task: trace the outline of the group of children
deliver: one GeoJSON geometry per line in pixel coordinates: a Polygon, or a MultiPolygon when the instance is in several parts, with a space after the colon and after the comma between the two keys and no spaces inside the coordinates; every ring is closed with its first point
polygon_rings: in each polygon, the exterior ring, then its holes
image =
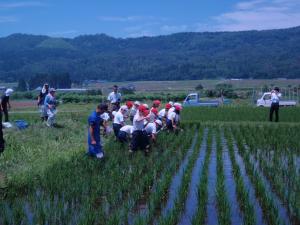
{"type": "Polygon", "coordinates": [[[115,104],[109,106],[106,104],[100,104],[96,109],[89,117],[88,122],[89,122],[88,137],[88,154],[100,159],[104,157],[104,153],[101,145],[100,134],[100,126],[103,126],[105,134],[109,134],[111,130],[109,125],[109,121],[112,121],[113,132],[117,141],[124,144],[129,143],[129,152],[132,153],[140,149],[147,153],[149,151],[151,143],[156,141],[157,134],[162,130],[167,130],[170,132],[177,131],[180,121],[180,112],[182,108],[181,104],[169,102],[160,110],[161,104],[160,100],[154,100],[151,109],[147,104],[143,104],[138,101],[133,102],[129,101],[119,107],[115,107],[115,104]],[[107,109],[111,107],[111,111],[107,109]]]}

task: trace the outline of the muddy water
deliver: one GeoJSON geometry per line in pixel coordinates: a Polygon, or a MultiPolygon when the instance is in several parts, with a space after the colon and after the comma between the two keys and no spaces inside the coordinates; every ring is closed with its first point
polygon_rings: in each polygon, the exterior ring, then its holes
{"type": "Polygon", "coordinates": [[[227,142],[222,133],[222,138],[223,150],[222,155],[223,161],[223,165],[225,180],[225,188],[230,206],[231,222],[233,224],[242,224],[243,222],[242,215],[240,210],[238,201],[237,199],[236,186],[232,171],[232,166],[228,151],[227,142]]]}
{"type": "MultiPolygon", "coordinates": [[[[289,219],[288,212],[284,205],[279,198],[272,189],[271,185],[264,175],[260,169],[259,164],[259,162],[255,160],[254,156],[250,154],[250,161],[252,165],[254,165],[256,171],[260,177],[263,183],[268,194],[273,201],[275,205],[275,206],[278,210],[280,219],[286,225],[287,225],[291,224],[289,219]]],[[[249,150],[248,146],[245,146],[245,149],[249,150]]]]}
{"type": "Polygon", "coordinates": [[[257,199],[256,198],[255,194],[255,190],[246,172],[245,166],[243,160],[239,154],[238,151],[236,144],[234,144],[234,150],[235,158],[240,170],[241,176],[246,187],[249,195],[249,200],[250,202],[253,206],[254,207],[255,219],[257,225],[263,225],[265,224],[263,220],[263,212],[257,199]]]}
{"type": "Polygon", "coordinates": [[[199,155],[192,172],[191,181],[189,188],[189,190],[185,204],[185,208],[182,216],[181,216],[179,224],[182,225],[187,225],[191,224],[192,219],[195,214],[198,207],[198,199],[197,195],[198,191],[198,187],[200,179],[200,175],[202,171],[204,160],[206,154],[207,142],[207,133],[208,133],[207,129],[206,129],[203,136],[202,143],[200,149],[199,155]]]}
{"type": "Polygon", "coordinates": [[[174,177],[172,181],[169,189],[169,193],[167,202],[165,206],[162,211],[162,216],[164,217],[174,208],[176,199],[177,198],[179,189],[181,185],[182,178],[189,161],[189,159],[191,155],[195,149],[196,141],[197,143],[198,134],[198,132],[195,136],[194,140],[193,140],[191,148],[188,151],[177,173],[174,177]]]}
{"type": "Polygon", "coordinates": [[[213,138],[212,147],[211,159],[210,161],[208,171],[208,195],[207,214],[207,225],[217,225],[218,223],[218,218],[216,204],[217,204],[216,199],[216,183],[217,179],[216,166],[216,142],[215,137],[213,138]]]}

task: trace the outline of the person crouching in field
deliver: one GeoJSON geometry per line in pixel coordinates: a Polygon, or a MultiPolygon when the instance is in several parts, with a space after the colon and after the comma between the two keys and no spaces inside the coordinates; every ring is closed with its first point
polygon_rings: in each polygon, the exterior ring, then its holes
{"type": "Polygon", "coordinates": [[[128,107],[125,105],[121,106],[121,107],[117,113],[116,112],[114,116],[113,127],[114,133],[116,137],[117,138],[118,138],[118,134],[120,129],[125,125],[124,116],[128,111],[128,107]]]}
{"type": "Polygon", "coordinates": [[[146,132],[144,132],[144,123],[145,119],[147,121],[150,119],[149,114],[149,112],[144,105],[140,105],[138,109],[138,111],[134,117],[133,122],[133,131],[132,135],[131,148],[129,151],[131,153],[136,151],[139,149],[147,151],[148,144],[148,140],[146,132]]]}
{"type": "Polygon", "coordinates": [[[130,121],[133,122],[133,119],[136,114],[138,110],[138,107],[141,105],[139,101],[135,101],[133,106],[130,111],[130,121]]]}
{"type": "Polygon", "coordinates": [[[42,122],[44,121],[47,121],[48,117],[47,112],[47,110],[44,105],[45,98],[49,93],[49,85],[46,83],[45,83],[38,97],[37,104],[40,110],[41,114],[41,117],[40,115],[42,122]]]}
{"type": "Polygon", "coordinates": [[[98,159],[100,159],[104,157],[104,152],[101,145],[100,132],[100,126],[103,125],[103,120],[101,116],[107,109],[107,105],[105,104],[102,104],[98,105],[95,111],[91,113],[88,119],[89,128],[88,129],[88,150],[87,154],[90,156],[95,157],[98,159]]]}
{"type": "Polygon", "coordinates": [[[279,99],[281,96],[280,89],[277,87],[275,87],[274,90],[271,91],[271,106],[270,110],[269,119],[272,123],[273,119],[273,114],[275,110],[275,122],[278,122],[279,120],[279,99]]]}
{"type": "Polygon", "coordinates": [[[123,126],[120,130],[118,134],[118,140],[122,143],[127,143],[130,136],[132,135],[133,131],[133,126],[131,125],[127,125],[123,126]]]}
{"type": "Polygon", "coordinates": [[[179,122],[180,124],[179,118],[181,117],[179,117],[181,109],[182,108],[178,105],[173,108],[175,109],[170,112],[168,112],[166,124],[168,130],[171,131],[176,131],[178,128],[179,122]]]}
{"type": "Polygon", "coordinates": [[[157,141],[156,140],[156,136],[158,131],[161,129],[162,125],[162,121],[158,119],[156,120],[154,121],[156,122],[151,122],[147,124],[147,125],[144,129],[146,132],[148,137],[150,137],[150,140],[153,142],[157,141]]]}
{"type": "MultiPolygon", "coordinates": [[[[4,120],[5,122],[9,122],[9,119],[8,110],[11,109],[10,100],[10,96],[13,92],[13,90],[9,88],[9,89],[6,90],[4,95],[1,98],[1,104],[2,110],[4,114],[4,120]]],[[[1,121],[2,123],[2,120],[1,121]]]]}
{"type": "Polygon", "coordinates": [[[48,95],[45,98],[44,105],[47,111],[47,115],[48,117],[46,124],[48,127],[52,127],[54,124],[57,112],[56,107],[58,103],[55,96],[56,90],[53,88],[51,88],[48,95]]]}

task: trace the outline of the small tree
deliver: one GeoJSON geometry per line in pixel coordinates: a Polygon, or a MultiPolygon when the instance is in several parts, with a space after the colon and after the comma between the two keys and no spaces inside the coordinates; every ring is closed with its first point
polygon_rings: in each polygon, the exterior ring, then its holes
{"type": "Polygon", "coordinates": [[[203,88],[202,84],[198,84],[195,88],[195,90],[199,91],[202,90],[203,90],[203,88]]]}
{"type": "Polygon", "coordinates": [[[26,82],[22,77],[20,80],[19,78],[17,90],[20,91],[27,91],[27,86],[26,82]]]}

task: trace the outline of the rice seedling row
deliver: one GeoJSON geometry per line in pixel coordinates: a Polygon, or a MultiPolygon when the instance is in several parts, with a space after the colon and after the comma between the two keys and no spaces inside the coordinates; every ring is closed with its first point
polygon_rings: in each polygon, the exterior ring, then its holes
{"type": "MultiPolygon", "coordinates": [[[[201,148],[200,147],[200,139],[198,139],[199,143],[194,150],[191,155],[189,159],[186,167],[182,171],[182,175],[180,180],[179,187],[175,193],[175,197],[172,203],[168,205],[168,201],[166,207],[162,212],[159,218],[158,219],[157,224],[176,224],[178,221],[182,211],[184,208],[185,199],[186,199],[188,192],[189,185],[191,180],[192,173],[192,169],[193,169],[200,152],[201,148]]],[[[172,192],[172,190],[169,191],[172,192]]],[[[204,141],[206,140],[201,140],[204,141]]]]}

